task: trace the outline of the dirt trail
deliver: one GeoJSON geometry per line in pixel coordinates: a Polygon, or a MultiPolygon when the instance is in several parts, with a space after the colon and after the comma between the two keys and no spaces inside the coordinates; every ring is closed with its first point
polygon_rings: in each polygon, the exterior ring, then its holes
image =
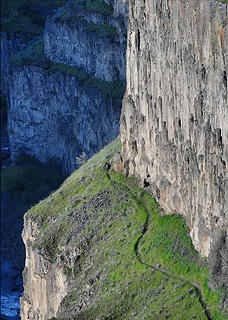
{"type": "Polygon", "coordinates": [[[147,263],[143,261],[143,259],[140,254],[139,249],[139,245],[145,234],[149,228],[150,222],[150,215],[147,209],[143,203],[138,199],[137,200],[142,204],[144,208],[147,213],[147,217],[145,225],[141,235],[138,239],[135,245],[135,252],[137,257],[140,262],[146,266],[151,268],[165,275],[181,281],[192,286],[195,290],[197,293],[199,297],[199,301],[201,304],[204,310],[206,316],[208,320],[212,320],[212,318],[211,313],[204,300],[203,299],[203,295],[201,290],[199,286],[196,284],[183,278],[174,275],[164,270],[153,265],[147,264],[147,263]]]}
{"type": "MultiPolygon", "coordinates": [[[[124,186],[128,188],[129,191],[138,202],[139,203],[143,206],[147,214],[146,222],[145,222],[142,233],[138,239],[135,245],[134,250],[135,248],[135,253],[140,263],[154,270],[174,279],[180,280],[181,281],[192,286],[195,290],[199,297],[199,301],[203,309],[208,320],[213,320],[212,317],[210,310],[207,306],[203,298],[203,294],[200,288],[197,284],[180,277],[171,274],[165,270],[164,270],[153,265],[151,265],[145,262],[144,261],[139,251],[139,249],[140,243],[144,236],[148,230],[150,225],[150,214],[145,204],[139,199],[133,195],[131,190],[124,184],[124,186]]],[[[108,165],[107,170],[107,175],[108,179],[112,181],[114,183],[116,183],[115,180],[112,180],[108,172],[110,168],[108,165]]]]}

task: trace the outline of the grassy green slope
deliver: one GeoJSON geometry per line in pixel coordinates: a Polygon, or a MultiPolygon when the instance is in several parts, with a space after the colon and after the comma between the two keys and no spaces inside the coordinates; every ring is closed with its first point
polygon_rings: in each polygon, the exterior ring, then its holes
{"type": "Polygon", "coordinates": [[[213,319],[224,319],[224,315],[220,313],[218,306],[218,295],[210,291],[207,286],[208,270],[193,247],[182,219],[176,216],[160,216],[158,207],[154,199],[137,186],[137,179],[127,179],[110,169],[107,176],[107,169],[105,165],[120,146],[118,139],[92,158],[84,165],[70,176],[58,191],[52,194],[44,201],[40,203],[27,212],[25,219],[35,219],[42,229],[33,244],[50,262],[61,264],[69,278],[69,293],[64,299],[57,319],[110,319],[142,319],[208,319],[202,306],[196,288],[187,282],[179,280],[174,276],[179,276],[195,283],[201,288],[204,300],[211,311],[213,319]],[[148,228],[138,245],[142,258],[147,263],[168,271],[173,277],[160,272],[140,262],[136,253],[136,244],[143,233],[147,222],[148,228]],[[148,212],[151,216],[148,222],[148,212]]]}

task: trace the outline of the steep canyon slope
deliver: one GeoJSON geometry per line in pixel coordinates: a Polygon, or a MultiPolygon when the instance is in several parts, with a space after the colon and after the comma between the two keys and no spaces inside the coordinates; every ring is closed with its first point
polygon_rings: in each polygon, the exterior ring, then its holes
{"type": "MultiPolygon", "coordinates": [[[[64,172],[68,173],[73,171],[77,166],[76,157],[84,153],[89,157],[117,136],[119,129],[119,122],[122,98],[125,86],[125,61],[127,21],[127,10],[116,9],[110,4],[106,4],[102,1],[90,2],[74,0],[59,9],[47,19],[44,31],[44,38],[41,36],[31,42],[27,48],[12,57],[10,71],[7,75],[7,81],[9,93],[9,107],[8,120],[10,147],[12,158],[19,154],[25,154],[35,157],[41,161],[56,160],[62,165],[64,172]]],[[[4,52],[9,52],[8,48],[11,43],[7,37],[9,33],[3,35],[3,44],[4,52]]]]}
{"type": "Polygon", "coordinates": [[[34,319],[82,320],[109,319],[128,320],[139,319],[143,320],[156,319],[176,319],[223,320],[226,315],[220,311],[220,301],[217,293],[210,290],[207,285],[208,269],[206,262],[202,260],[193,246],[185,223],[180,216],[160,215],[158,206],[153,197],[138,187],[136,178],[126,178],[112,169],[112,164],[118,155],[115,151],[120,151],[120,142],[117,140],[93,157],[84,165],[73,173],[59,189],[26,213],[24,223],[23,239],[26,247],[26,260],[24,272],[24,295],[21,300],[21,320],[34,319]]]}

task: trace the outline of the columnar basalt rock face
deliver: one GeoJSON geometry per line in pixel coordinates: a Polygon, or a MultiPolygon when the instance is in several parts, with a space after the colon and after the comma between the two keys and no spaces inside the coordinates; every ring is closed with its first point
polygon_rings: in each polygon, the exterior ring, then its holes
{"type": "MultiPolygon", "coordinates": [[[[228,210],[228,114],[227,91],[227,66],[228,62],[227,51],[228,46],[227,5],[217,1],[164,0],[138,1],[130,1],[130,16],[127,55],[127,89],[123,104],[121,124],[122,156],[126,174],[140,177],[142,184],[155,195],[165,212],[172,214],[176,213],[185,215],[194,244],[203,256],[208,256],[213,243],[218,239],[217,234],[226,234],[228,210]]],[[[221,265],[225,264],[227,253],[227,244],[225,239],[217,249],[221,265]]]]}

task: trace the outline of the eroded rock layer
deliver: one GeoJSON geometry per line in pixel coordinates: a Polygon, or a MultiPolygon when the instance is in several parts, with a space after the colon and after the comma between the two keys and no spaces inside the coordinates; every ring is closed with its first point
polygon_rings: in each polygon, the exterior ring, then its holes
{"type": "Polygon", "coordinates": [[[227,29],[227,5],[217,1],[155,0],[151,1],[130,1],[130,10],[127,58],[127,89],[123,104],[121,123],[122,154],[125,175],[137,175],[141,180],[143,185],[155,195],[165,212],[171,214],[177,213],[185,216],[187,221],[194,244],[203,256],[208,256],[211,248],[216,248],[220,263],[220,271],[216,273],[227,277],[227,245],[226,236],[228,205],[228,115],[227,92],[228,34],[227,29]],[[220,244],[214,247],[217,240],[220,244]]]}
{"type": "MultiPolygon", "coordinates": [[[[68,3],[57,11],[46,23],[43,43],[41,38],[36,42],[34,41],[26,50],[21,52],[11,59],[11,72],[7,77],[10,103],[8,117],[10,147],[13,159],[17,154],[25,154],[33,156],[43,162],[54,160],[60,163],[65,173],[71,172],[77,167],[76,158],[83,153],[87,159],[118,135],[121,106],[121,102],[125,88],[125,67],[127,20],[127,5],[125,1],[121,2],[122,6],[115,7],[115,3],[111,2],[105,5],[100,2],[93,4],[81,1],[76,1],[68,3]]],[[[4,46],[7,50],[8,41],[3,37],[4,46]]]]}

